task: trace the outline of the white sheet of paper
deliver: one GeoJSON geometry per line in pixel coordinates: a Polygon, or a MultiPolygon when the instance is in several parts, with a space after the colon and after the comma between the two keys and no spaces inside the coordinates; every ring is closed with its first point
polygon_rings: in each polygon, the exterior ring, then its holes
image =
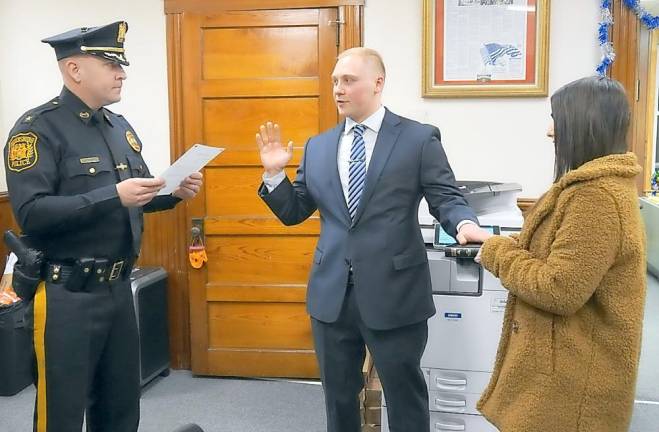
{"type": "Polygon", "coordinates": [[[224,151],[224,148],[213,147],[200,144],[195,144],[159,176],[166,181],[165,187],[159,191],[158,195],[167,195],[173,192],[187,176],[202,169],[206,165],[217,156],[224,151]]]}
{"type": "Polygon", "coordinates": [[[14,267],[18,260],[17,256],[12,252],[11,252],[9,256],[7,258],[6,266],[4,272],[4,274],[13,274],[13,271],[14,267]]]}

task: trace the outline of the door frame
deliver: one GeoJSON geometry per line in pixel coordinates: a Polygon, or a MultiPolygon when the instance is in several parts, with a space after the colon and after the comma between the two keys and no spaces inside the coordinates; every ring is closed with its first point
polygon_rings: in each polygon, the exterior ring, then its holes
{"type": "Polygon", "coordinates": [[[611,33],[611,40],[616,51],[616,58],[609,71],[609,76],[621,82],[626,90],[632,113],[629,134],[629,151],[635,153],[642,168],[642,173],[637,178],[637,187],[639,194],[649,190],[650,184],[649,176],[653,166],[652,155],[652,125],[650,113],[654,114],[655,102],[654,90],[655,86],[654,66],[656,62],[656,46],[653,51],[652,43],[655,38],[648,29],[641,25],[640,21],[631,9],[625,5],[622,0],[612,0],[612,13],[614,22],[611,33]]]}
{"type": "MultiPolygon", "coordinates": [[[[164,0],[164,10],[166,17],[170,135],[170,157],[172,162],[184,153],[186,148],[186,138],[183,108],[183,86],[182,73],[184,49],[182,42],[183,17],[185,13],[197,13],[212,14],[230,10],[287,9],[332,7],[338,8],[339,18],[338,28],[339,52],[352,47],[361,46],[363,38],[363,9],[365,0],[164,0]]],[[[162,251],[168,255],[164,265],[169,275],[169,311],[170,327],[173,331],[170,339],[172,359],[172,367],[180,369],[190,369],[192,345],[190,315],[189,265],[187,255],[191,226],[191,215],[198,214],[200,209],[193,202],[180,205],[173,211],[167,213],[166,227],[173,227],[174,234],[168,251],[162,251]]],[[[154,236],[162,235],[162,232],[153,232],[154,236]]]]}
{"type": "Polygon", "coordinates": [[[657,87],[659,83],[657,80],[657,48],[659,44],[659,30],[649,32],[648,62],[647,71],[648,80],[647,91],[646,125],[645,132],[646,148],[645,179],[644,187],[646,191],[650,191],[650,175],[655,171],[655,149],[658,123],[657,125],[657,87]]]}

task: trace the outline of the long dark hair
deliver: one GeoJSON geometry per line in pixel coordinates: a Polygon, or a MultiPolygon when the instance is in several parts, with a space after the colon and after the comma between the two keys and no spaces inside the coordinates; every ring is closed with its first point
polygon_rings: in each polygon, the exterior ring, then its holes
{"type": "Polygon", "coordinates": [[[627,134],[630,122],[630,109],[624,88],[618,81],[606,77],[592,76],[573,81],[556,91],[551,98],[552,116],[554,120],[555,162],[555,181],[559,180],[563,175],[589,161],[607,155],[625,153],[627,149],[627,134]]]}

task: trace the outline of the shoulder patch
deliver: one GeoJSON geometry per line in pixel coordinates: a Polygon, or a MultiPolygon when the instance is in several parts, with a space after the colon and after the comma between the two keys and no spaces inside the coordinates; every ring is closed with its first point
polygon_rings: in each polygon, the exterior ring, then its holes
{"type": "Polygon", "coordinates": [[[26,133],[19,133],[14,135],[9,139],[8,148],[7,167],[10,171],[19,172],[29,169],[35,166],[38,160],[38,153],[37,148],[38,136],[32,132],[28,132],[26,133]]]}
{"type": "Polygon", "coordinates": [[[141,150],[141,146],[139,142],[137,140],[134,134],[129,130],[127,130],[125,135],[128,143],[130,146],[134,151],[139,153],[141,150]]]}

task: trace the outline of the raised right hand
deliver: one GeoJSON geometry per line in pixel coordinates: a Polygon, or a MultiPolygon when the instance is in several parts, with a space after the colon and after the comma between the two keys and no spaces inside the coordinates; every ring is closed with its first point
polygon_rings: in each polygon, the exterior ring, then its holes
{"type": "Polygon", "coordinates": [[[279,125],[268,121],[265,125],[261,125],[259,131],[256,135],[256,140],[260,153],[262,164],[268,176],[273,176],[281,172],[291,159],[293,154],[293,142],[289,140],[287,148],[284,148],[281,143],[281,135],[279,125]]]}
{"type": "Polygon", "coordinates": [[[130,178],[118,183],[116,186],[119,197],[123,206],[128,207],[140,207],[145,205],[150,202],[165,185],[165,181],[160,178],[130,178]]]}

